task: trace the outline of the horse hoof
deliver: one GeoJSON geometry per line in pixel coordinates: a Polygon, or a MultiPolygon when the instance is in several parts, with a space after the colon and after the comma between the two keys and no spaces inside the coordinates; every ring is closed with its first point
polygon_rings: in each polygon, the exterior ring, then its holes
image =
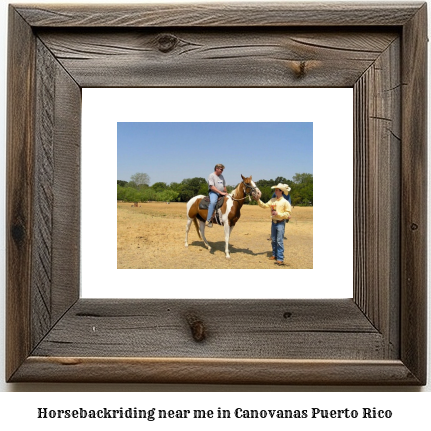
{"type": "Polygon", "coordinates": [[[226,255],[226,259],[230,259],[230,255],[226,255]]]}

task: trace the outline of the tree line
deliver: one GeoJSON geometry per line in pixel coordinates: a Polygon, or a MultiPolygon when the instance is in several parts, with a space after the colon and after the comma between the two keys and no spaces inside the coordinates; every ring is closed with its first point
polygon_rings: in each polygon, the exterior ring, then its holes
{"type": "MultiPolygon", "coordinates": [[[[150,186],[150,177],[145,173],[137,173],[131,176],[130,181],[117,180],[117,200],[121,201],[132,202],[162,201],[167,202],[186,202],[196,195],[208,195],[208,187],[207,180],[201,177],[197,177],[184,179],[179,183],[175,182],[168,184],[164,182],[157,182],[150,186]]],[[[298,173],[293,176],[292,181],[280,176],[274,179],[255,181],[262,194],[261,201],[266,202],[272,197],[274,190],[270,187],[280,183],[287,184],[291,187],[290,193],[293,206],[309,206],[313,204],[313,175],[308,173],[298,173]]],[[[227,186],[228,193],[235,189],[236,186],[227,186]]],[[[253,205],[257,203],[251,200],[247,203],[253,205]]]]}

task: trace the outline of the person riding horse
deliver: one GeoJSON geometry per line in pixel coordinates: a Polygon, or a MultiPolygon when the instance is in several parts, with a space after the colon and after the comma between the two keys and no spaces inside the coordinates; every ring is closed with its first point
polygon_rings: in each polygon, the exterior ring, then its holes
{"type": "Polygon", "coordinates": [[[227,195],[226,183],[224,178],[222,174],[225,168],[223,164],[217,164],[214,169],[214,172],[209,175],[208,182],[210,203],[208,209],[208,213],[206,222],[205,226],[210,228],[213,226],[212,219],[217,201],[219,197],[227,195]]]}
{"type": "MultiPolygon", "coordinates": [[[[230,259],[229,248],[229,239],[233,228],[240,218],[241,214],[241,209],[246,199],[249,198],[257,201],[261,196],[261,192],[252,180],[252,176],[248,177],[241,176],[242,180],[232,192],[226,196],[227,193],[223,191],[223,200],[222,205],[217,211],[217,217],[214,221],[223,227],[225,240],[225,252],[226,258],[230,259]]],[[[185,246],[188,247],[188,234],[191,224],[194,223],[198,235],[203,241],[208,250],[211,250],[211,247],[207,241],[204,234],[205,228],[205,221],[208,220],[208,208],[206,204],[201,206],[206,197],[203,195],[199,195],[190,199],[187,204],[187,222],[186,229],[185,246]]]]}

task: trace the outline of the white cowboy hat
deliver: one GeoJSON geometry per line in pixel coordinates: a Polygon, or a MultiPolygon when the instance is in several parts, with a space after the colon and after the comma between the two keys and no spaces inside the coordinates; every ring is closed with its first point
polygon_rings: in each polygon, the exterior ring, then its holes
{"type": "Polygon", "coordinates": [[[291,189],[287,184],[283,184],[279,183],[278,185],[270,187],[273,189],[278,189],[282,190],[282,191],[285,195],[289,195],[288,194],[291,189]]]}

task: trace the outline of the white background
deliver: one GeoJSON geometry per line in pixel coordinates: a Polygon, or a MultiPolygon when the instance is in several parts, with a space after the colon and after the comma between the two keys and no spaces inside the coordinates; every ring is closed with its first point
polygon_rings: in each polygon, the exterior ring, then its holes
{"type": "MultiPolygon", "coordinates": [[[[387,422],[380,420],[359,420],[354,422],[343,420],[319,420],[318,427],[325,430],[344,429],[383,429],[388,425],[392,427],[426,428],[430,421],[429,412],[431,384],[423,388],[384,387],[346,388],[331,387],[227,386],[210,386],[190,385],[176,386],[162,385],[62,384],[6,384],[0,379],[0,422],[4,428],[11,427],[33,427],[37,424],[37,429],[56,430],[60,427],[64,430],[76,430],[78,426],[84,429],[92,429],[96,426],[117,430],[119,426],[126,425],[129,430],[149,428],[149,423],[100,422],[88,421],[57,421],[41,422],[35,418],[36,407],[63,408],[72,408],[78,406],[89,408],[110,407],[108,408],[129,407],[148,408],[154,406],[158,408],[226,408],[233,409],[237,407],[252,408],[310,408],[314,406],[333,409],[372,407],[394,410],[394,420],[387,422]],[[184,390],[180,395],[173,393],[157,394],[157,392],[184,390]],[[250,393],[230,394],[223,391],[253,391],[250,393]],[[115,391],[124,391],[120,396],[116,396],[115,391]],[[38,391],[38,394],[24,393],[38,391]],[[271,393],[260,394],[263,390],[271,393]],[[73,394],[77,391],[84,391],[83,393],[73,394]]],[[[0,203],[0,223],[4,226],[5,141],[6,67],[7,2],[1,2],[0,8],[0,101],[0,170],[1,174],[0,203]]],[[[305,428],[317,426],[315,422],[294,422],[240,421],[236,420],[222,425],[238,428],[238,425],[252,429],[270,425],[272,429],[305,428]]],[[[4,317],[4,264],[5,260],[4,229],[0,233],[0,266],[2,274],[1,280],[0,313],[4,317]]],[[[202,427],[202,422],[185,422],[173,421],[168,423],[160,422],[151,423],[152,427],[202,427]]],[[[0,337],[0,369],[4,369],[4,319],[2,319],[0,337]]],[[[205,428],[220,429],[220,422],[205,422],[205,428]]],[[[58,0],[44,3],[66,3],[58,0]]],[[[28,3],[17,0],[13,3],[28,3]]],[[[97,3],[90,0],[85,3],[97,3]]]]}
{"type": "MultiPolygon", "coordinates": [[[[353,290],[353,123],[353,89],[282,89],[278,88],[246,89],[166,89],[83,89],[82,202],[82,297],[89,298],[262,298],[351,298],[353,290]],[[99,187],[96,200],[103,203],[103,218],[99,204],[95,206],[93,186],[86,188],[84,184],[94,184],[97,179],[103,178],[103,184],[116,184],[117,160],[117,122],[160,121],[160,112],[164,112],[162,121],[266,122],[313,122],[313,177],[314,181],[313,250],[313,269],[288,270],[286,283],[280,286],[267,282],[272,269],[252,270],[194,270],[186,269],[152,270],[117,269],[116,248],[117,243],[116,230],[116,187],[99,187]],[[216,289],[202,289],[188,281],[204,273],[215,278],[224,271],[231,283],[219,283],[216,289]],[[169,118],[163,104],[168,98],[172,106],[182,106],[170,111],[173,118],[169,118]],[[338,201],[340,195],[345,197],[343,205],[331,203],[331,195],[338,201]],[[152,278],[157,281],[157,289],[153,291],[147,281],[152,278]],[[204,110],[196,100],[211,100],[204,110]],[[247,280],[246,287],[241,280],[247,280]]],[[[188,251],[184,246],[183,253],[188,251]]]]}

